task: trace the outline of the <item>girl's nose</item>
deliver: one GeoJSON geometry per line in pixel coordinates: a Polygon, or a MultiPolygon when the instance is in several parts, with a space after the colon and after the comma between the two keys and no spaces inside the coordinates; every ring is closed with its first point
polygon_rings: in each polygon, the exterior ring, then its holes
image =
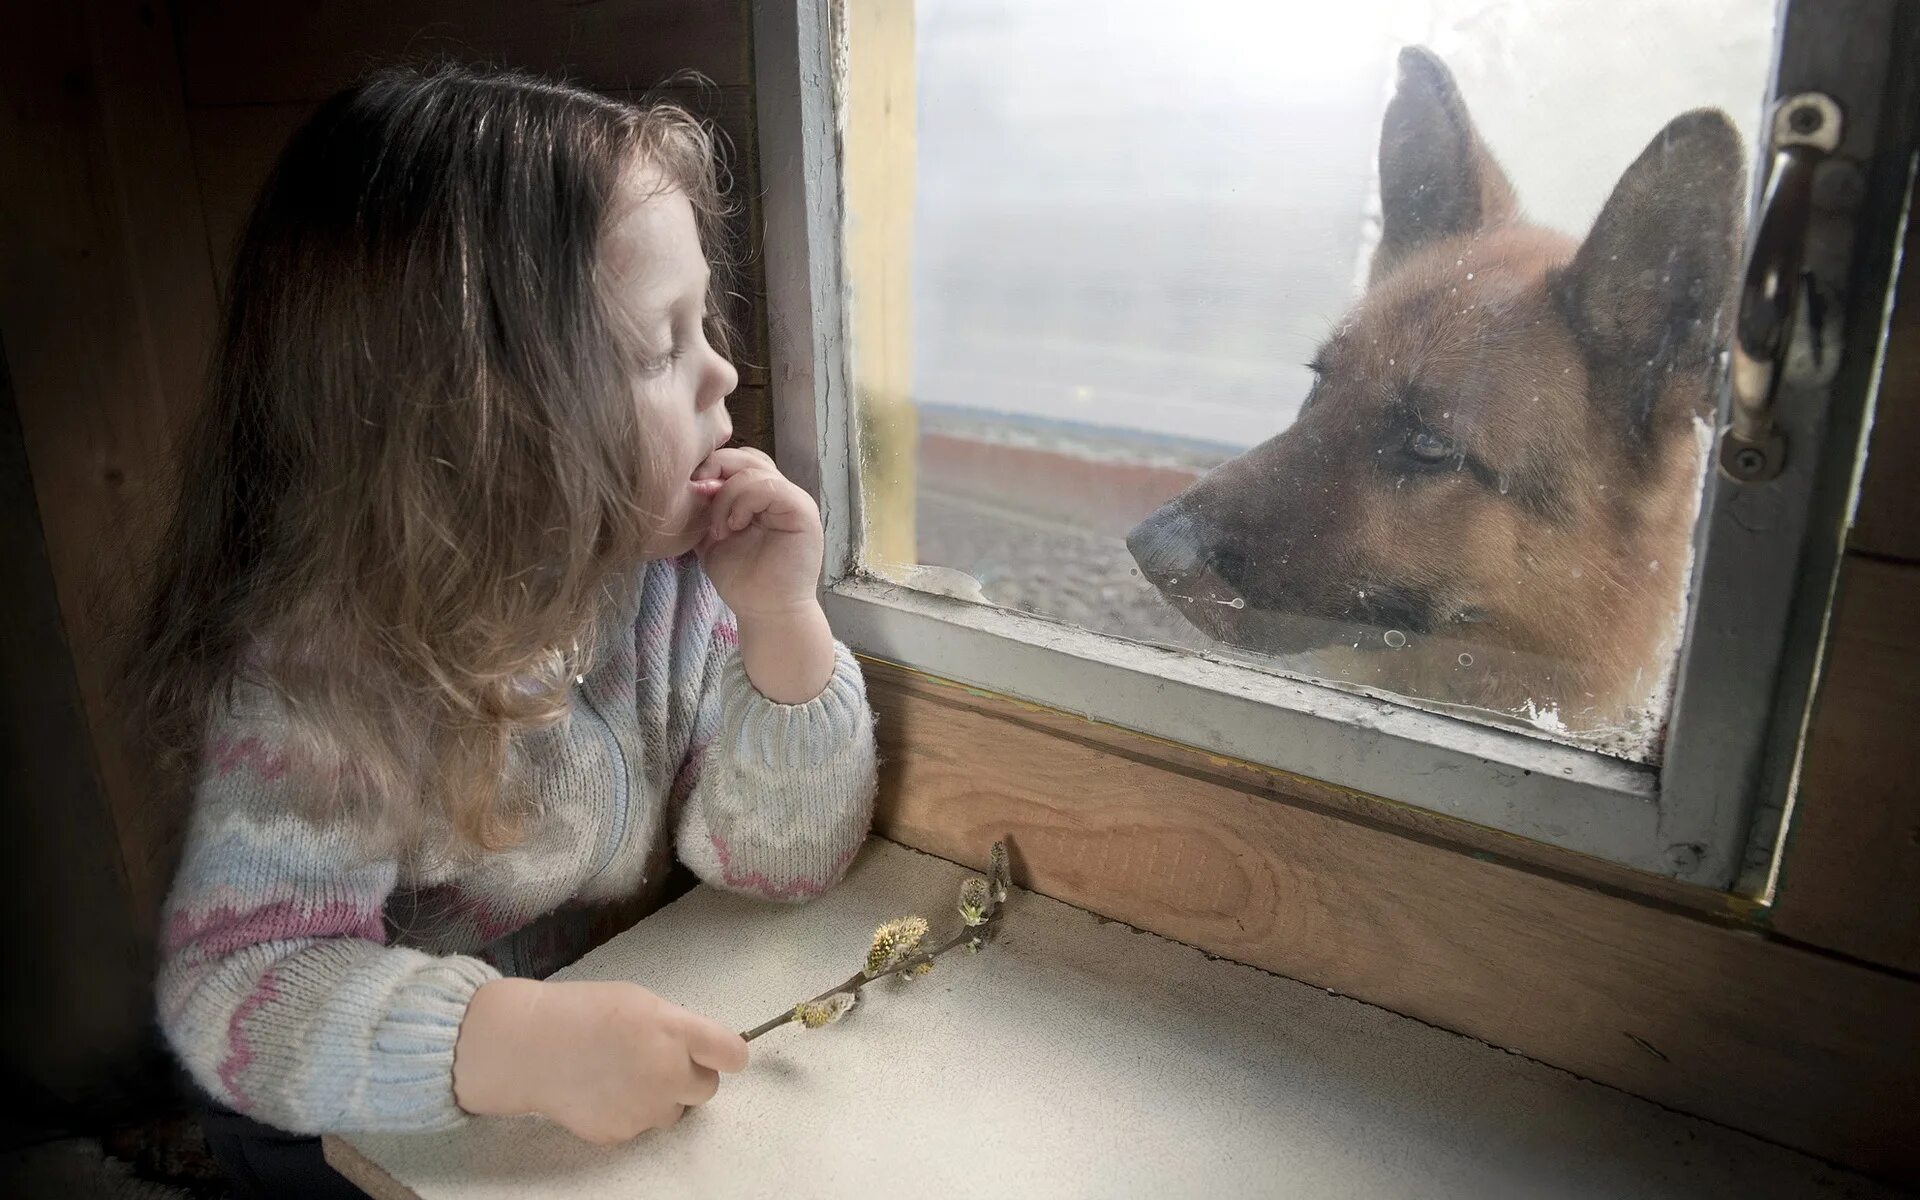
{"type": "Polygon", "coordinates": [[[739,380],[738,371],[728,359],[717,353],[711,353],[711,361],[703,385],[701,396],[703,407],[709,407],[722,401],[737,388],[739,380]]]}

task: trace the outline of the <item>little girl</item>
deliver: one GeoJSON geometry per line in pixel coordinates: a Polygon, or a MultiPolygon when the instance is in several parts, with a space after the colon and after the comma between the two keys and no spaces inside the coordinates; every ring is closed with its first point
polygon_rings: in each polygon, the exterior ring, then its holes
{"type": "Polygon", "coordinates": [[[709,884],[779,901],[810,898],[837,880],[865,836],[876,782],[872,720],[854,659],[833,641],[815,594],[823,543],[816,506],[761,453],[728,447],[734,368],[708,340],[714,285],[705,256],[721,208],[710,138],[680,109],[636,107],[525,76],[449,69],[386,71],[329,100],[293,138],[265,187],[237,253],[229,309],[135,671],[150,730],[196,782],[188,840],[165,914],[157,998],[162,1029],[194,1080],[251,1135],[213,1140],[279,1196],[302,1185],[265,1161],[315,1146],[277,1133],[432,1130],[477,1114],[542,1114],[590,1141],[612,1142],[673,1121],[748,1061],[737,1034],[629,983],[539,982],[661,881],[671,851],[709,884]]]}

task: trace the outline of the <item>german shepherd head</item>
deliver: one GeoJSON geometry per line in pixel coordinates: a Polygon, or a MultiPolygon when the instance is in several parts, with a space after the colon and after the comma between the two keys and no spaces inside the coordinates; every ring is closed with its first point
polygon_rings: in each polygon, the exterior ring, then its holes
{"type": "Polygon", "coordinates": [[[1583,243],[1524,221],[1509,181],[1482,143],[1449,70],[1429,51],[1412,47],[1401,54],[1398,89],[1384,117],[1379,160],[1384,226],[1365,294],[1318,350],[1312,391],[1290,429],[1211,471],[1136,527],[1126,541],[1141,570],[1174,608],[1211,637],[1247,649],[1291,657],[1294,668],[1426,699],[1513,714],[1555,711],[1569,729],[1603,730],[1624,724],[1660,696],[1679,633],[1702,464],[1702,419],[1710,417],[1741,238],[1745,172],[1738,134],[1723,113],[1701,110],[1675,118],[1624,173],[1583,243]]]}

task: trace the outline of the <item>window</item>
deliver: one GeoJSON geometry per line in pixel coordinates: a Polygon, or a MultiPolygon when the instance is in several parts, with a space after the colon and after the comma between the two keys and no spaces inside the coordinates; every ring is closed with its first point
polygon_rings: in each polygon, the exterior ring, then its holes
{"type": "Polygon", "coordinates": [[[1366,0],[1321,10],[1224,0],[1173,8],[1138,0],[848,0],[762,13],[761,94],[781,460],[819,490],[829,527],[829,613],[857,648],[920,669],[1710,886],[1766,892],[1869,396],[1909,159],[1881,120],[1890,7],[1833,0],[1641,0],[1625,5],[1366,0]]]}

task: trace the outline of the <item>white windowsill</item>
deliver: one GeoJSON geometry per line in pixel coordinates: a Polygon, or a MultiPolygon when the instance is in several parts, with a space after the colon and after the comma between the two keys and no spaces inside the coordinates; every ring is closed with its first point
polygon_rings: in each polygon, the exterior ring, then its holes
{"type": "MultiPolygon", "coordinates": [[[[1872,1185],[1809,1158],[1352,1000],[1221,960],[1023,891],[1011,900],[1001,941],[979,956],[950,955],[922,982],[880,985],[843,1024],[817,1032],[785,1027],[756,1042],[749,1072],[724,1084],[718,1101],[672,1128],[615,1148],[592,1148],[537,1120],[478,1120],[448,1135],[352,1138],[361,1183],[377,1196],[508,1197],[1031,1196],[1783,1196],[1879,1194],[1872,1185]]],[[[667,997],[744,1029],[855,969],[876,923],[917,911],[945,929],[962,868],[876,839],[840,887],[805,907],[770,906],[702,887],[594,952],[560,977],[638,980],[667,997]]]]}

